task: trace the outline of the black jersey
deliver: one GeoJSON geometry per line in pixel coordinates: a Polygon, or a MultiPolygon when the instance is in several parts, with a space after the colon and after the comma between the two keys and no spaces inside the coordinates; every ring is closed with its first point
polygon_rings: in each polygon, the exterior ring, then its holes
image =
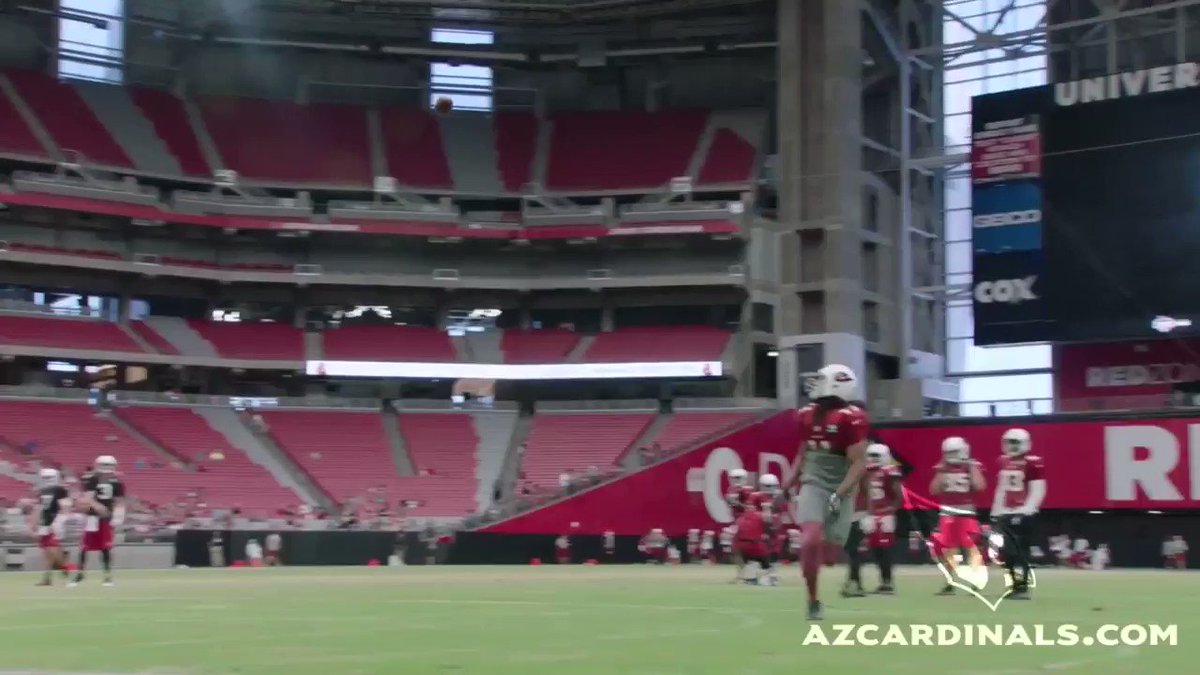
{"type": "Polygon", "coordinates": [[[39,524],[43,527],[49,527],[54,524],[60,513],[61,507],[61,500],[68,498],[68,491],[62,486],[44,487],[39,491],[40,507],[39,524]]]}
{"type": "MultiPolygon", "coordinates": [[[[107,514],[102,519],[111,520],[116,500],[124,498],[124,485],[115,475],[98,474],[94,473],[85,478],[84,485],[84,492],[93,493],[95,500],[105,507],[107,514]]],[[[98,515],[94,513],[90,515],[98,515]]]]}

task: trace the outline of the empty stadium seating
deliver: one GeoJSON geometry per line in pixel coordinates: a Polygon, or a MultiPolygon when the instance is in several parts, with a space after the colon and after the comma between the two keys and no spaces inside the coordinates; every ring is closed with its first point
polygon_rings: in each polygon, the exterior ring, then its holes
{"type": "Polygon", "coordinates": [[[448,516],[462,516],[476,511],[476,454],[479,442],[472,418],[467,414],[433,414],[405,413],[398,416],[399,429],[404,439],[408,453],[418,473],[429,474],[397,479],[405,497],[423,502],[414,515],[424,514],[448,516]]]}
{"type": "Polygon", "coordinates": [[[194,320],[188,322],[191,327],[213,346],[219,355],[228,358],[300,361],[304,359],[303,332],[293,326],[276,323],[250,323],[216,322],[194,320]]]}
{"type": "Polygon", "coordinates": [[[28,483],[14,479],[6,475],[0,475],[0,499],[8,502],[13,503],[20,499],[27,498],[32,494],[34,487],[28,483]]]}
{"type": "Polygon", "coordinates": [[[457,360],[457,355],[449,338],[445,332],[434,328],[406,326],[349,325],[323,332],[323,353],[325,358],[333,360],[381,360],[435,362],[452,362],[457,360]]]}
{"type": "Polygon", "coordinates": [[[282,101],[227,97],[206,97],[196,100],[210,134],[226,167],[237,170],[244,177],[255,179],[271,179],[291,183],[318,183],[366,186],[371,184],[370,153],[365,110],[357,107],[320,104],[304,106],[282,101]]]}
{"type": "Polygon", "coordinates": [[[384,146],[384,155],[390,175],[406,186],[440,189],[452,189],[453,183],[449,165],[442,142],[441,131],[436,117],[429,111],[411,108],[391,107],[380,110],[380,123],[384,146]]]}
{"type": "Polygon", "coordinates": [[[580,340],[579,336],[572,331],[560,329],[528,330],[509,329],[504,331],[501,342],[505,362],[512,364],[546,364],[563,362],[580,340]]]}
{"type": "Polygon", "coordinates": [[[666,452],[677,450],[697,441],[729,430],[738,425],[746,423],[757,418],[760,413],[752,411],[704,411],[674,413],[651,440],[666,452]]]}
{"type": "Polygon", "coordinates": [[[18,93],[26,102],[59,148],[69,155],[71,151],[79,152],[89,162],[117,167],[132,168],[133,164],[128,156],[74,88],[37,71],[21,70],[11,70],[6,73],[18,93]]]}
{"type": "Polygon", "coordinates": [[[706,326],[622,327],[612,332],[600,333],[582,357],[582,362],[598,363],[676,361],[719,361],[731,334],[727,330],[706,326]]]}
{"type": "Polygon", "coordinates": [[[568,470],[579,473],[594,465],[602,471],[612,469],[614,465],[654,418],[653,414],[645,413],[540,414],[535,417],[526,442],[523,465],[526,480],[533,484],[548,487],[558,487],[560,474],[568,470]]]}
{"type": "Polygon", "coordinates": [[[201,147],[189,120],[183,102],[169,92],[133,86],[129,91],[135,103],[152,125],[157,134],[178,162],[185,175],[202,176],[210,176],[212,171],[202,152],[201,147]]]}
{"type": "Polygon", "coordinates": [[[180,408],[147,408],[120,408],[116,414],[184,462],[201,469],[188,477],[203,491],[203,498],[208,504],[239,507],[246,513],[273,514],[282,508],[292,506],[302,501],[298,495],[278,483],[268,470],[252,461],[239,449],[232,446],[224,435],[212,428],[205,419],[190,409],[180,408]]]}
{"type": "Polygon", "coordinates": [[[181,353],[177,348],[151,327],[147,325],[142,321],[131,321],[129,324],[130,329],[159,354],[178,355],[181,353]]]}
{"type": "Polygon", "coordinates": [[[539,125],[538,119],[531,113],[512,112],[497,112],[494,119],[498,170],[505,189],[514,192],[520,192],[531,179],[534,158],[536,153],[537,140],[539,125]]]}
{"type": "Polygon", "coordinates": [[[25,120],[19,113],[15,104],[6,96],[0,96],[0,152],[39,158],[48,158],[49,154],[47,150],[39,141],[25,120]]]}
{"type": "Polygon", "coordinates": [[[716,130],[704,161],[697,176],[696,183],[700,185],[746,182],[752,178],[757,151],[754,145],[732,130],[723,128],[716,130]]]}
{"type": "Polygon", "coordinates": [[[130,494],[155,505],[179,502],[188,493],[202,487],[204,475],[184,469],[132,437],[107,417],[96,414],[84,404],[34,401],[0,401],[0,434],[11,446],[28,448],[29,458],[68,470],[76,477],[101,454],[109,454],[117,458],[130,494]]]}
{"type": "Polygon", "coordinates": [[[547,187],[553,190],[608,190],[635,187],[651,188],[664,186],[674,177],[685,175],[707,121],[707,112],[682,110],[652,113],[631,111],[615,112],[581,112],[559,113],[551,118],[553,129],[547,161],[547,187]]]}
{"type": "Polygon", "coordinates": [[[0,343],[6,344],[56,348],[90,349],[123,352],[143,353],[140,346],[115,323],[100,320],[67,318],[57,319],[34,316],[0,315],[0,343]]]}

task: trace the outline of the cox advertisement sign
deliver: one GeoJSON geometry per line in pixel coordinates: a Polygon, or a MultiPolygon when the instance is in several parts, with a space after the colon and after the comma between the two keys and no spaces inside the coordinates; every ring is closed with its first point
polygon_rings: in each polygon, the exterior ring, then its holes
{"type": "Polygon", "coordinates": [[[1127,342],[1056,345],[1054,349],[1056,398],[1061,401],[1081,400],[1129,396],[1166,396],[1176,384],[1200,381],[1200,338],[1127,342]]]}
{"type": "MultiPolygon", "coordinates": [[[[741,467],[753,472],[785,474],[791,468],[798,439],[795,411],[785,411],[677,458],[611,483],[486,528],[485,532],[531,534],[600,534],[609,529],[619,534],[643,534],[657,526],[673,536],[692,528],[717,529],[733,519],[723,499],[729,469],[741,467]]],[[[1024,422],[1032,436],[1034,452],[1043,457],[1048,488],[1044,508],[1082,510],[1200,509],[1200,417],[1133,421],[1024,422]]],[[[1013,424],[926,425],[877,429],[880,438],[914,468],[905,481],[908,488],[924,496],[932,479],[932,467],[940,458],[940,444],[945,437],[958,434],[970,443],[974,457],[983,463],[990,488],[978,505],[989,508],[999,459],[1001,435],[1013,424]]]]}
{"type": "Polygon", "coordinates": [[[1041,251],[1027,250],[975,256],[971,293],[974,315],[976,344],[989,344],[1031,342],[1047,339],[1053,323],[1047,318],[1046,304],[1043,298],[1046,282],[1041,251]]]}

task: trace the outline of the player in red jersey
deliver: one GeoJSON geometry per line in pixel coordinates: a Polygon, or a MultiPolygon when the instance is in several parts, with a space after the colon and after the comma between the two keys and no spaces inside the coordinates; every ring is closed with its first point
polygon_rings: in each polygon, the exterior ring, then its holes
{"type": "Polygon", "coordinates": [[[556,554],[556,564],[571,564],[570,539],[568,535],[564,534],[558,537],[555,542],[556,554]]]}
{"type": "MultiPolygon", "coordinates": [[[[754,489],[750,482],[749,475],[745,469],[735,468],[728,472],[730,487],[726,494],[726,499],[729,504],[734,520],[734,528],[745,511],[750,498],[754,493],[754,489]]],[[[735,577],[732,583],[737,583],[741,581],[744,568],[744,562],[740,556],[738,546],[731,546],[732,562],[735,568],[735,577]]]]}
{"type": "Polygon", "coordinates": [[[1030,550],[1036,536],[1036,519],[1047,491],[1043,459],[1032,453],[1031,436],[1026,429],[1015,428],[1006,431],[1002,438],[1002,454],[992,509],[992,518],[1003,539],[1001,554],[1013,588],[1012,598],[1025,600],[1029,597],[1032,575],[1030,557],[1030,550]]]}
{"type": "Polygon", "coordinates": [[[810,394],[815,401],[798,412],[800,439],[795,468],[786,485],[787,490],[800,486],[796,501],[797,522],[802,532],[802,567],[808,598],[807,616],[811,621],[822,618],[822,605],[818,597],[818,580],[822,562],[834,563],[848,537],[853,519],[853,501],[865,469],[865,453],[868,443],[869,423],[864,409],[849,403],[857,398],[857,378],[851,368],[832,363],[822,368],[813,380],[810,394]]]}
{"type": "Polygon", "coordinates": [[[861,519],[859,524],[880,573],[880,584],[874,593],[889,594],[894,593],[891,550],[895,543],[897,513],[902,506],[903,490],[900,471],[893,460],[889,446],[875,442],[867,448],[867,466],[864,484],[867,514],[861,519]]]}
{"type": "Polygon", "coordinates": [[[63,532],[63,526],[70,509],[71,502],[66,488],[62,486],[60,473],[54,468],[45,468],[40,471],[39,478],[38,504],[34,513],[32,528],[36,535],[46,563],[46,569],[43,577],[38,586],[52,586],[52,572],[58,570],[67,575],[67,556],[60,543],[63,532]]]}
{"type": "Polygon", "coordinates": [[[74,586],[83,581],[89,552],[100,552],[105,572],[104,586],[112,586],[112,551],[114,536],[114,529],[120,527],[125,517],[124,495],[125,491],[123,483],[116,475],[117,461],[114,457],[105,455],[96,459],[93,473],[85,477],[83,502],[86,506],[84,531],[79,556],[78,573],[69,586],[74,586]]]}
{"type": "MultiPolygon", "coordinates": [[[[969,445],[960,437],[948,437],[942,443],[942,461],[935,466],[935,474],[929,490],[941,506],[937,530],[931,537],[932,554],[940,566],[964,581],[980,586],[985,585],[986,573],[980,548],[980,527],[976,515],[976,498],[987,488],[980,465],[971,459],[969,445]],[[969,568],[965,570],[960,568],[952,551],[967,550],[969,559],[969,568]]],[[[941,593],[948,594],[953,592],[953,586],[947,585],[941,593]]]]}
{"type": "Polygon", "coordinates": [[[743,564],[743,569],[739,571],[739,578],[746,583],[756,583],[762,585],[777,585],[777,579],[774,570],[771,552],[771,544],[777,521],[775,502],[776,495],[780,493],[778,477],[765,473],[760,479],[760,490],[749,495],[744,502],[741,514],[738,518],[735,550],[743,564]],[[744,566],[752,562],[757,563],[759,570],[758,576],[754,578],[744,577],[744,566]]]}
{"type": "Polygon", "coordinates": [[[696,563],[700,561],[700,553],[699,549],[700,533],[699,529],[694,528],[688,530],[686,540],[686,550],[687,562],[690,564],[696,563]]]}
{"type": "Polygon", "coordinates": [[[670,544],[670,541],[661,528],[654,528],[640,540],[638,547],[639,551],[645,554],[647,562],[659,564],[665,564],[667,561],[667,549],[670,544]]]}

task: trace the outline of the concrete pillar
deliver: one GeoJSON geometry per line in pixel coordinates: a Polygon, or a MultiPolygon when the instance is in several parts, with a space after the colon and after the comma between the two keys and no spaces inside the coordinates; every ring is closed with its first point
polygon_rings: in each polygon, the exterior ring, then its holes
{"type": "Polygon", "coordinates": [[[614,309],[612,305],[606,303],[601,310],[601,332],[610,332],[614,330],[614,309]]]}

